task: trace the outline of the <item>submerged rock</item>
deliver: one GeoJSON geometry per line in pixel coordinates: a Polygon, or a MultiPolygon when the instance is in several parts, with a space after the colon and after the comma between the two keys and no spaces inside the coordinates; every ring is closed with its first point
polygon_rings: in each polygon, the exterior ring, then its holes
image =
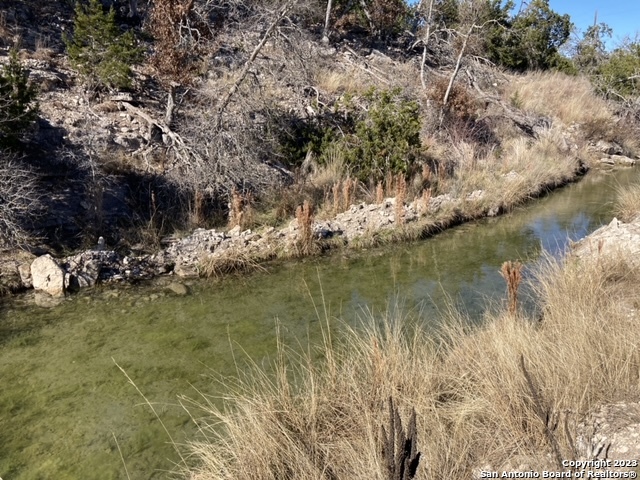
{"type": "Polygon", "coordinates": [[[179,282],[171,282],[167,287],[168,289],[177,295],[182,296],[188,295],[189,291],[187,286],[179,282]]]}
{"type": "Polygon", "coordinates": [[[64,298],[59,296],[55,297],[50,295],[46,293],[40,292],[36,292],[34,296],[34,302],[36,306],[43,308],[53,308],[59,305],[63,302],[64,298]]]}

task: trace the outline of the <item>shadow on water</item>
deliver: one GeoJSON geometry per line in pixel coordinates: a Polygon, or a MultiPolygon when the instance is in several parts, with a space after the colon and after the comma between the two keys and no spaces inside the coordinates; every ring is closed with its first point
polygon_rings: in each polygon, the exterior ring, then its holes
{"type": "Polygon", "coordinates": [[[558,255],[567,247],[567,238],[578,239],[609,220],[616,187],[640,178],[637,169],[610,174],[596,174],[505,217],[464,225],[422,242],[273,266],[270,272],[214,283],[193,283],[189,297],[177,297],[164,291],[160,285],[96,291],[75,296],[52,309],[33,308],[24,297],[1,306],[0,337],[0,477],[15,479],[117,479],[125,477],[114,434],[132,478],[165,478],[178,458],[159,422],[114,363],[118,362],[154,406],[178,445],[196,437],[196,428],[178,402],[178,395],[198,396],[197,390],[215,396],[225,393],[210,376],[232,376],[245,367],[245,353],[259,363],[266,363],[276,347],[274,319],[278,319],[285,344],[302,345],[319,341],[320,323],[310,299],[314,299],[323,318],[325,309],[353,324],[364,308],[380,313],[398,300],[403,309],[421,309],[426,322],[437,321],[440,311],[454,302],[477,322],[488,305],[503,303],[505,286],[498,269],[505,260],[520,259],[534,266],[544,249],[558,255]]]}

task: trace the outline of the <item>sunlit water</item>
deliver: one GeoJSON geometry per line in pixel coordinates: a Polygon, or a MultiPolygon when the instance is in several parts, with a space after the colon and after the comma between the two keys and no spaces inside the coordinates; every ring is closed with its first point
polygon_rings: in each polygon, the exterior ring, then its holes
{"type": "MultiPolygon", "coordinates": [[[[268,361],[275,349],[275,318],[279,319],[284,340],[292,346],[318,342],[320,323],[313,302],[324,319],[324,309],[353,323],[365,308],[380,312],[398,300],[406,309],[422,309],[425,321],[436,321],[440,311],[452,302],[467,311],[472,319],[479,319],[485,307],[504,302],[504,283],[498,272],[502,261],[520,259],[533,266],[544,249],[558,255],[566,248],[568,238],[577,240],[610,220],[615,188],[640,179],[639,170],[625,170],[612,174],[593,174],[581,181],[504,217],[464,225],[418,243],[276,265],[246,278],[192,284],[189,297],[176,297],[159,286],[131,287],[120,290],[106,289],[73,296],[52,310],[32,306],[28,296],[4,301],[0,314],[0,476],[5,479],[126,479],[123,458],[132,479],[167,478],[179,458],[165,431],[141,395],[151,402],[174,440],[178,445],[196,437],[196,430],[187,412],[178,404],[181,395],[197,399],[200,393],[223,395],[222,387],[212,377],[233,375],[246,364],[247,355],[259,363],[268,361]],[[117,366],[116,362],[136,384],[140,394],[117,366]]],[[[524,298],[525,307],[533,308],[524,298]]]]}

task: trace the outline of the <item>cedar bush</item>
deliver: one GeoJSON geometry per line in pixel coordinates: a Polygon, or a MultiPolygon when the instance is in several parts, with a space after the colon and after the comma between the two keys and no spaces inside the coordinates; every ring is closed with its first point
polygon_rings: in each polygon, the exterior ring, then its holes
{"type": "Polygon", "coordinates": [[[99,0],[89,0],[88,4],[78,2],[75,9],[74,30],[72,37],[64,36],[64,40],[72,66],[85,77],[86,82],[91,89],[123,89],[130,88],[132,76],[131,66],[141,60],[142,51],[136,44],[136,39],[131,31],[122,33],[115,22],[115,12],[112,7],[106,14],[99,0]]]}
{"type": "Polygon", "coordinates": [[[28,79],[28,74],[21,65],[17,56],[17,51],[13,50],[10,55],[9,63],[0,68],[0,145],[10,143],[18,136],[36,119],[38,112],[37,89],[28,79]]]}
{"type": "Polygon", "coordinates": [[[383,179],[387,173],[395,174],[407,174],[421,154],[422,146],[420,138],[421,123],[418,102],[402,98],[400,94],[401,90],[399,88],[390,90],[371,90],[365,94],[365,98],[370,104],[367,113],[356,123],[354,133],[342,139],[345,150],[345,162],[352,174],[364,182],[376,182],[383,179]]]}
{"type": "Polygon", "coordinates": [[[273,125],[279,129],[280,152],[288,166],[297,166],[301,164],[308,152],[312,153],[319,163],[323,165],[331,162],[332,158],[338,150],[344,157],[344,166],[348,174],[363,182],[373,184],[384,179],[387,175],[408,174],[422,154],[422,146],[420,135],[422,125],[417,101],[401,97],[401,89],[379,90],[373,88],[357,99],[346,94],[332,109],[313,121],[291,121],[289,128],[282,125],[273,125]]]}

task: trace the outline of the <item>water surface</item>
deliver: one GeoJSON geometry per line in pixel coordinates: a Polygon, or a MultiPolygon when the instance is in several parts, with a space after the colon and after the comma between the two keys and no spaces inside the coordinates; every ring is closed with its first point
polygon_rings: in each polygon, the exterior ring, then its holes
{"type": "Polygon", "coordinates": [[[280,322],[285,342],[295,345],[317,342],[320,325],[311,298],[324,316],[323,307],[352,323],[365,307],[379,312],[400,297],[405,308],[421,308],[426,322],[434,321],[451,300],[477,320],[488,305],[504,302],[504,283],[498,272],[502,261],[520,259],[534,265],[543,250],[558,254],[565,249],[569,237],[575,241],[609,221],[616,188],[640,179],[638,169],[608,174],[591,174],[581,181],[506,216],[460,226],[425,241],[270,266],[268,271],[215,283],[195,282],[188,297],[175,297],[160,286],[97,290],[68,298],[60,306],[46,310],[29,305],[28,296],[5,301],[0,307],[0,477],[7,479],[126,479],[119,448],[133,479],[170,478],[169,471],[179,459],[159,421],[116,364],[123,368],[152,404],[177,444],[195,438],[193,423],[178,401],[179,394],[197,398],[198,391],[217,396],[225,393],[210,376],[229,376],[244,367],[246,354],[258,362],[266,362],[275,349],[275,318],[280,322]]]}

